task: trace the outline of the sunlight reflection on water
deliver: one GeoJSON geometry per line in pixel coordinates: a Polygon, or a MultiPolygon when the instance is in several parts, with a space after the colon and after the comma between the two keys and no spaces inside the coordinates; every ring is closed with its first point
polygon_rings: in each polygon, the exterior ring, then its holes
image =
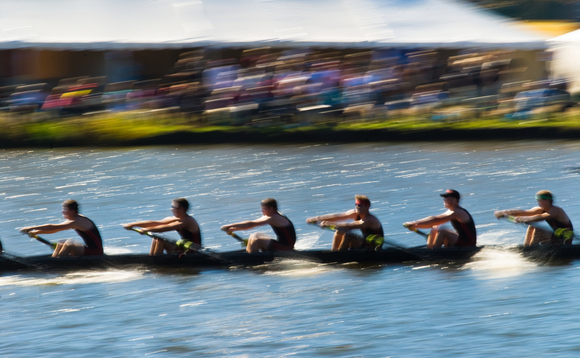
{"type": "MultiPolygon", "coordinates": [[[[17,275],[0,277],[0,286],[37,286],[46,285],[50,286],[63,285],[96,284],[107,283],[118,283],[127,282],[143,278],[143,272],[131,270],[115,271],[109,270],[107,271],[75,272],[61,275],[57,274],[47,274],[52,277],[47,278],[45,273],[40,277],[31,277],[30,274],[26,275],[17,275]]],[[[40,274],[35,275],[39,276],[40,274]]]]}

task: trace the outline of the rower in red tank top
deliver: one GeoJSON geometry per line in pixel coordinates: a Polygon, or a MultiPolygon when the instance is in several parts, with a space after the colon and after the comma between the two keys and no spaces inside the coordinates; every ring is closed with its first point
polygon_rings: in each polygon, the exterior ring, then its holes
{"type": "Polygon", "coordinates": [[[431,216],[418,220],[402,224],[412,231],[422,228],[430,228],[431,232],[427,240],[427,247],[430,249],[443,247],[464,246],[475,246],[477,241],[477,235],[474,221],[469,212],[459,205],[460,193],[453,189],[449,189],[440,195],[443,199],[445,208],[448,210],[440,215],[431,216]],[[451,231],[443,226],[441,226],[449,221],[456,231],[451,231]]]}
{"type": "Polygon", "coordinates": [[[66,220],[62,223],[58,224],[48,224],[22,228],[20,231],[31,236],[43,234],[50,234],[69,229],[74,229],[79,236],[83,239],[84,245],[73,239],[59,241],[53,253],[53,257],[70,256],[97,255],[103,255],[103,248],[102,239],[98,229],[92,220],[84,216],[79,214],[79,206],[77,202],[73,200],[66,200],[62,205],[62,212],[63,216],[66,220]]]}
{"type": "Polygon", "coordinates": [[[254,233],[250,235],[246,249],[247,253],[252,253],[262,251],[272,251],[293,250],[296,240],[296,233],[292,222],[278,211],[278,207],[276,199],[268,198],[261,201],[261,211],[263,216],[257,219],[230,224],[222,226],[221,229],[229,233],[240,230],[245,230],[264,225],[270,225],[276,235],[276,239],[269,236],[264,233],[254,233]]]}

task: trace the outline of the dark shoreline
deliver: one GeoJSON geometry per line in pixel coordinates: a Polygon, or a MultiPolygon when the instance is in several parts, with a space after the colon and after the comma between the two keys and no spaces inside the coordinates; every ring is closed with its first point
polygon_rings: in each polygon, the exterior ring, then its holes
{"type": "Polygon", "coordinates": [[[180,131],[132,139],[106,138],[92,139],[88,137],[34,138],[25,139],[0,137],[0,148],[41,148],[72,147],[116,147],[162,145],[229,144],[318,143],[412,142],[425,141],[486,141],[507,140],[511,141],[528,140],[580,140],[580,128],[544,127],[529,127],[531,128],[505,129],[432,129],[403,131],[388,129],[358,130],[314,129],[302,131],[291,131],[267,129],[218,130],[205,132],[187,131],[180,131]]]}

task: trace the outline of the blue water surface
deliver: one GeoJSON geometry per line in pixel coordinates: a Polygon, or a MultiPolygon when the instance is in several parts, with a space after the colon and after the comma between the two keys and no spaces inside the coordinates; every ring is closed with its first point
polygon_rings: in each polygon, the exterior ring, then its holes
{"type": "MultiPolygon", "coordinates": [[[[3,273],[0,277],[1,308],[0,357],[126,357],[149,356],[252,357],[529,357],[579,357],[577,330],[580,324],[575,308],[580,301],[580,260],[556,264],[529,261],[509,248],[522,242],[525,226],[494,219],[493,210],[535,206],[534,193],[548,188],[575,223],[580,219],[577,185],[580,171],[580,142],[524,142],[508,142],[250,146],[194,146],[105,149],[4,150],[0,152],[0,234],[6,251],[20,255],[48,254],[47,247],[18,233],[19,227],[61,221],[60,204],[69,197],[80,202],[82,213],[94,220],[104,236],[106,253],[148,253],[149,239],[121,228],[124,222],[169,217],[171,199],[182,196],[191,200],[191,212],[201,225],[205,245],[217,251],[238,250],[240,245],[218,229],[224,224],[259,217],[261,199],[275,197],[281,209],[295,224],[299,238],[297,249],[329,249],[333,233],[305,224],[306,217],[351,209],[355,194],[367,194],[372,201],[372,211],[381,219],[390,242],[406,246],[422,245],[425,239],[402,228],[401,223],[445,211],[439,193],[450,187],[462,193],[462,205],[470,211],[476,221],[480,244],[490,245],[466,263],[410,263],[378,266],[326,265],[296,260],[282,260],[258,267],[175,271],[118,270],[63,273],[39,272],[3,273]]],[[[73,231],[45,236],[53,240],[76,237],[73,231]]]]}

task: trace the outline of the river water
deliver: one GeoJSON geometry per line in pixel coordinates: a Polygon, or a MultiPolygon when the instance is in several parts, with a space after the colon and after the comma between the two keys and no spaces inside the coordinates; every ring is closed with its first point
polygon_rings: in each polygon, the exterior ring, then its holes
{"type": "MultiPolygon", "coordinates": [[[[322,265],[298,261],[279,261],[259,267],[186,271],[121,271],[57,273],[5,273],[0,276],[1,309],[0,357],[136,357],[140,356],[261,357],[517,357],[530,356],[579,357],[580,353],[578,305],[580,301],[580,261],[551,265],[528,261],[510,250],[483,248],[469,263],[448,265],[403,264],[365,267],[354,265],[322,265]]],[[[81,205],[81,212],[96,222],[104,238],[106,253],[148,253],[149,239],[121,228],[124,222],[169,217],[171,199],[182,196],[191,200],[191,212],[200,224],[205,245],[217,251],[238,250],[239,244],[218,229],[224,224],[260,216],[260,199],[275,197],[281,209],[295,224],[298,235],[297,249],[329,249],[333,234],[305,224],[306,217],[351,209],[354,194],[367,194],[372,201],[372,211],[380,218],[390,241],[407,246],[423,245],[423,238],[404,229],[401,223],[444,211],[439,193],[450,187],[462,193],[462,205],[472,213],[478,228],[478,243],[509,247],[522,242],[525,226],[494,219],[493,210],[535,206],[534,193],[541,189],[553,190],[557,204],[563,207],[575,223],[580,226],[580,193],[577,189],[580,170],[580,142],[513,142],[260,146],[193,146],[108,149],[0,150],[0,231],[5,250],[18,255],[47,254],[47,247],[18,233],[22,226],[61,222],[60,205],[65,199],[76,199],[81,205]]],[[[45,236],[52,240],[76,237],[72,231],[45,236]]]]}

